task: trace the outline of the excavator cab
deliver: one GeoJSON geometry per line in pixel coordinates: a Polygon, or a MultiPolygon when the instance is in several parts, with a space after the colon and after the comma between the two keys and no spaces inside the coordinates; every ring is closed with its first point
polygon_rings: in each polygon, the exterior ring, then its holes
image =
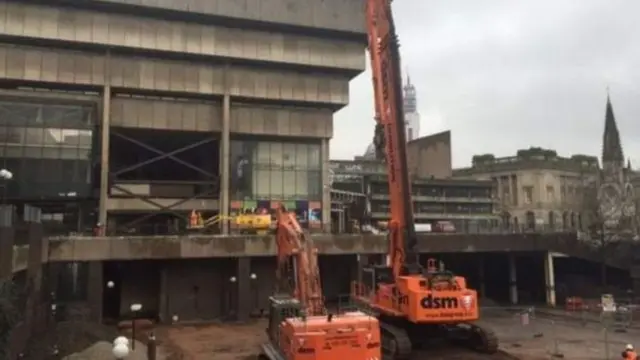
{"type": "Polygon", "coordinates": [[[270,340],[275,343],[278,343],[280,338],[280,327],[285,319],[302,317],[301,316],[303,312],[301,303],[296,299],[288,295],[282,294],[284,295],[277,295],[270,297],[269,321],[267,330],[267,334],[270,340]]]}

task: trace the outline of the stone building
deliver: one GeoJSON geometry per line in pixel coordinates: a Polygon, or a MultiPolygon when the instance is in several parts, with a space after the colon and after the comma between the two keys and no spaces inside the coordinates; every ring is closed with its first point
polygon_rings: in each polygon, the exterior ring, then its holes
{"type": "Polygon", "coordinates": [[[585,227],[583,209],[584,199],[582,195],[585,185],[599,172],[598,158],[592,156],[576,155],[569,157],[560,157],[555,151],[539,148],[532,148],[517,151],[516,156],[498,158],[491,154],[473,156],[472,167],[453,170],[453,178],[466,179],[493,180],[495,185],[494,195],[499,205],[498,211],[504,227],[516,230],[569,229],[579,229],[585,227]]]}

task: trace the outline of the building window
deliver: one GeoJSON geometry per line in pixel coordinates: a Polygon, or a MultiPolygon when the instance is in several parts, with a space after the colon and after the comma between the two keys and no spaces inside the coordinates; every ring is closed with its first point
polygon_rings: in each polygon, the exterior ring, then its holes
{"type": "Polygon", "coordinates": [[[10,197],[24,198],[50,199],[69,196],[78,197],[89,196],[91,192],[91,170],[93,143],[94,115],[95,109],[91,106],[31,103],[27,102],[13,102],[0,100],[0,158],[2,162],[0,166],[10,169],[15,175],[16,180],[12,181],[7,192],[10,197]]]}
{"type": "Polygon", "coordinates": [[[533,202],[533,186],[524,186],[523,189],[524,203],[527,204],[532,204],[533,202]]]}
{"type": "Polygon", "coordinates": [[[556,202],[555,189],[553,186],[546,186],[546,197],[548,202],[554,203],[556,202]]]}
{"type": "Polygon", "coordinates": [[[313,200],[322,200],[322,184],[320,150],[320,143],[291,143],[243,140],[233,140],[230,147],[231,165],[231,186],[232,198],[239,200],[294,200],[298,199],[313,200]]]}

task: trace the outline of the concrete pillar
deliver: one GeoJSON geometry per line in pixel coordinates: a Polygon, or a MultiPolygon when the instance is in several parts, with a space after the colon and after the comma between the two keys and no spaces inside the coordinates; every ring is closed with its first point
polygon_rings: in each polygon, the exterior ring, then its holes
{"type": "Polygon", "coordinates": [[[508,256],[508,262],[509,284],[509,296],[511,304],[515,305],[518,304],[518,298],[517,275],[517,263],[515,254],[510,253],[506,256],[508,256]]]}
{"type": "Polygon", "coordinates": [[[329,139],[321,139],[321,157],[322,161],[321,165],[322,181],[322,227],[324,233],[331,233],[331,198],[330,189],[331,191],[330,182],[330,166],[329,162],[330,158],[329,143],[329,139]]]}
{"type": "Polygon", "coordinates": [[[168,270],[166,265],[162,265],[160,269],[160,274],[159,299],[159,312],[158,316],[160,323],[170,323],[172,320],[172,314],[168,314],[169,309],[168,304],[169,300],[168,293],[168,270]]]}
{"type": "Polygon", "coordinates": [[[237,300],[237,320],[243,322],[248,321],[252,310],[253,298],[251,288],[252,288],[251,270],[251,258],[247,257],[240,257],[237,261],[237,269],[236,273],[237,281],[237,288],[236,286],[237,294],[236,298],[237,300]]]}
{"type": "MultiPolygon", "coordinates": [[[[222,128],[219,147],[220,151],[220,160],[219,164],[220,168],[219,175],[220,173],[220,215],[225,219],[229,216],[230,198],[230,194],[229,190],[230,184],[230,119],[230,94],[225,94],[223,98],[222,111],[222,128]]],[[[221,223],[221,234],[229,234],[229,225],[228,221],[224,220],[221,223]]]]}
{"type": "Polygon", "coordinates": [[[26,315],[25,319],[28,330],[32,335],[42,330],[39,325],[43,322],[39,310],[42,298],[41,292],[42,286],[42,257],[44,242],[44,238],[42,226],[39,221],[40,215],[40,209],[28,206],[25,206],[25,219],[28,225],[28,232],[27,236],[29,244],[27,271],[27,292],[26,315]]]}
{"type": "Polygon", "coordinates": [[[478,289],[476,289],[478,292],[478,298],[482,298],[486,297],[486,291],[485,270],[485,261],[484,257],[481,253],[478,259],[478,264],[477,262],[478,267],[477,272],[478,270],[479,284],[478,289]]]}
{"type": "Polygon", "coordinates": [[[551,306],[555,306],[556,304],[555,275],[554,266],[554,258],[551,252],[547,252],[544,256],[544,269],[545,277],[546,299],[547,305],[551,306]]]}
{"type": "Polygon", "coordinates": [[[92,261],[88,263],[88,282],[87,286],[88,290],[88,301],[90,305],[90,320],[100,323],[102,322],[104,281],[103,276],[103,263],[100,261],[92,261]]]}
{"type": "MultiPolygon", "coordinates": [[[[98,221],[104,229],[106,229],[107,223],[107,205],[109,193],[109,154],[110,132],[111,95],[111,89],[109,85],[105,85],[103,90],[101,126],[100,125],[101,137],[101,152],[100,175],[99,209],[98,221]]],[[[107,63],[109,58],[107,56],[107,63]]]]}
{"type": "Polygon", "coordinates": [[[12,276],[13,258],[14,234],[14,229],[12,226],[12,207],[8,205],[0,206],[0,280],[12,276]]]}

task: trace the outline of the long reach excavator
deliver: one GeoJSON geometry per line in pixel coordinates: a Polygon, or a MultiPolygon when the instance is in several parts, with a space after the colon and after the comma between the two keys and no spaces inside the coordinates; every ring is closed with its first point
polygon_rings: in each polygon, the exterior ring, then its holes
{"type": "Polygon", "coordinates": [[[327,311],[322,294],[321,283],[317,257],[317,250],[313,245],[312,238],[305,233],[299,224],[294,213],[289,212],[281,205],[276,211],[277,272],[276,277],[278,288],[275,295],[270,298],[269,324],[267,329],[268,341],[262,345],[259,360],[336,360],[340,359],[351,360],[381,360],[380,324],[376,318],[359,311],[332,314],[327,311]]]}
{"type": "Polygon", "coordinates": [[[380,321],[383,359],[388,360],[408,359],[414,349],[428,345],[433,338],[443,338],[482,353],[495,353],[498,349],[498,341],[493,331],[474,324],[479,318],[479,312],[477,292],[467,287],[465,279],[443,269],[432,259],[428,260],[426,270],[420,263],[416,246],[417,242],[412,203],[410,178],[408,173],[405,124],[403,107],[399,49],[390,0],[367,0],[366,14],[370,60],[372,67],[375,101],[376,125],[374,140],[377,156],[385,161],[388,174],[390,205],[390,220],[388,224],[389,248],[387,263],[364,268],[361,274],[362,281],[354,284],[351,295],[364,312],[375,314],[380,321]]]}

